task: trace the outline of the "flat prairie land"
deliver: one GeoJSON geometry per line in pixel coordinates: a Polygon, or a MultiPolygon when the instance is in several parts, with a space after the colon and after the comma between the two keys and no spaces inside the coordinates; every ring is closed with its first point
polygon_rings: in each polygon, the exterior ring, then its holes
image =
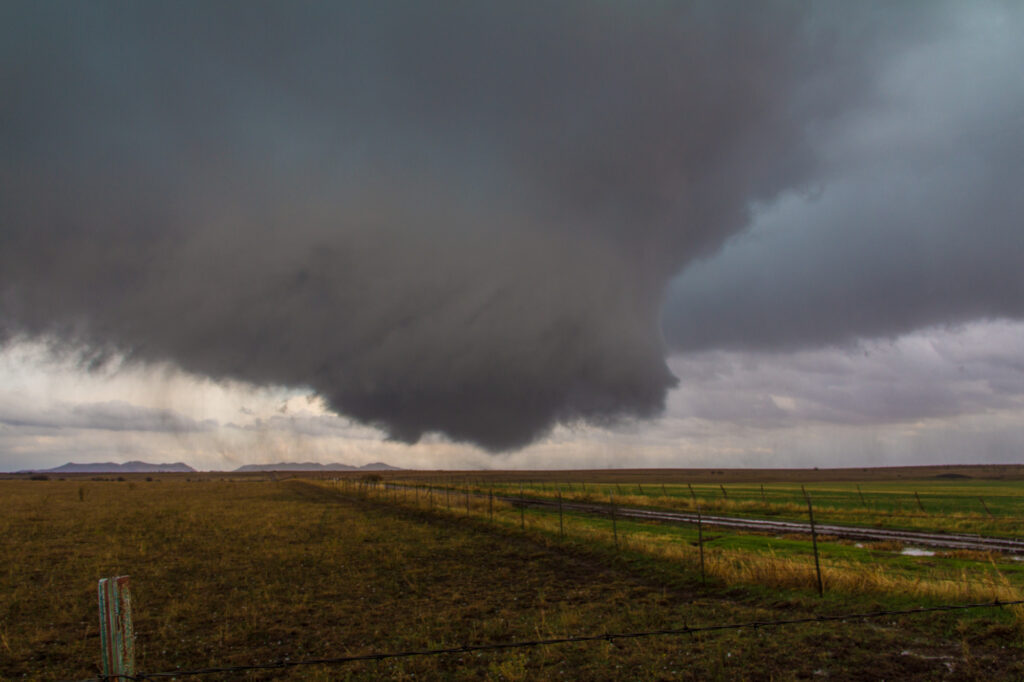
{"type": "MultiPolygon", "coordinates": [[[[987,464],[982,465],[943,465],[925,466],[777,469],[726,468],[720,469],[649,469],[540,470],[440,471],[419,470],[415,471],[402,470],[377,472],[384,476],[413,477],[426,480],[440,480],[454,477],[477,478],[490,481],[570,481],[593,483],[682,483],[762,483],[779,482],[798,483],[840,481],[852,482],[899,481],[907,479],[962,479],[1009,480],[1024,481],[1024,464],[987,464]]],[[[352,472],[358,476],[366,472],[352,472]]],[[[335,476],[334,471],[324,475],[335,476]]]]}
{"type": "Polygon", "coordinates": [[[441,485],[469,486],[478,491],[490,491],[507,496],[517,496],[521,490],[533,497],[552,499],[559,495],[564,499],[607,503],[614,498],[619,504],[682,511],[696,511],[698,505],[704,512],[743,517],[806,521],[808,517],[808,497],[812,500],[816,518],[821,522],[899,529],[915,529],[973,533],[1014,538],[1024,536],[1024,481],[921,479],[857,483],[839,482],[750,484],[746,483],[722,484],[585,483],[527,481],[523,483],[500,481],[494,483],[454,479],[441,485]]]}
{"type": "MultiPolygon", "coordinates": [[[[887,589],[881,582],[860,586],[831,578],[823,598],[811,586],[802,540],[792,540],[797,580],[781,578],[784,549],[739,546],[762,541],[755,536],[704,537],[708,572],[702,582],[691,529],[568,516],[561,521],[550,511],[524,510],[464,493],[416,488],[396,490],[350,478],[348,482],[260,476],[154,475],[115,480],[2,480],[0,488],[0,679],[83,679],[100,673],[96,579],[130,574],[140,672],[251,665],[352,655],[776,620],[934,605],[959,595],[887,589]],[[729,571],[745,557],[748,573],[729,571]]],[[[672,635],[204,675],[193,679],[418,679],[569,680],[1010,679],[1024,677],[1024,619],[1018,609],[1001,608],[672,635]]],[[[990,570],[992,588],[1016,595],[1015,574],[990,570]]],[[[937,561],[936,557],[893,557],[894,561],[937,561]]],[[[871,555],[850,561],[870,566],[871,555]]]]}

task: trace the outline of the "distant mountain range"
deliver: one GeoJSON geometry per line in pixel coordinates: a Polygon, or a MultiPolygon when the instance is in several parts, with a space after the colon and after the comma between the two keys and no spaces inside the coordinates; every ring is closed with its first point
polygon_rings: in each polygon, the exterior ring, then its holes
{"type": "Polygon", "coordinates": [[[188,465],[180,462],[160,464],[152,464],[140,461],[131,461],[123,463],[104,462],[100,463],[68,463],[51,469],[39,470],[33,470],[19,473],[97,473],[188,473],[197,471],[188,465]]]}
{"type": "MultiPolygon", "coordinates": [[[[69,463],[50,469],[23,470],[15,473],[45,473],[49,474],[80,473],[197,473],[195,469],[188,465],[180,462],[160,464],[152,464],[140,461],[130,461],[122,463],[107,462],[99,463],[69,463]]],[[[373,471],[398,470],[400,469],[381,462],[376,462],[357,467],[339,463],[324,464],[313,462],[283,462],[268,464],[252,464],[241,466],[233,471],[238,472],[271,471],[373,471]]]]}
{"type": "Polygon", "coordinates": [[[339,463],[332,463],[324,464],[313,462],[285,462],[281,463],[244,465],[233,471],[240,472],[265,471],[354,471],[358,470],[367,471],[398,470],[400,468],[391,466],[385,463],[376,462],[357,467],[339,463]]]}

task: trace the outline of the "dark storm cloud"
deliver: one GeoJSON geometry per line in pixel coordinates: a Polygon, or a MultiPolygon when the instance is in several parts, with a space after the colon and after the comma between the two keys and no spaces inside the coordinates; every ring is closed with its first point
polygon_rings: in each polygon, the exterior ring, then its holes
{"type": "Polygon", "coordinates": [[[848,341],[852,338],[899,335],[925,326],[983,318],[1023,318],[1024,314],[1024,86],[1019,67],[1024,61],[1024,5],[969,3],[950,13],[942,30],[891,62],[860,105],[828,124],[817,146],[823,161],[814,187],[762,208],[750,232],[735,238],[721,253],[686,270],[672,285],[664,311],[666,334],[672,346],[684,350],[715,348],[782,349],[848,341]]]}
{"type": "Polygon", "coordinates": [[[855,104],[900,45],[930,35],[941,6],[895,8],[848,3],[370,3],[359,9],[332,3],[5,3],[0,12],[0,337],[40,336],[82,349],[93,359],[119,353],[139,362],[165,362],[211,377],[313,388],[338,411],[411,443],[432,430],[494,450],[523,446],[558,423],[657,414],[674,379],[666,367],[659,320],[663,288],[673,273],[697,256],[709,254],[748,222],[750,206],[815,180],[824,162],[812,143],[836,116],[855,104]]]}

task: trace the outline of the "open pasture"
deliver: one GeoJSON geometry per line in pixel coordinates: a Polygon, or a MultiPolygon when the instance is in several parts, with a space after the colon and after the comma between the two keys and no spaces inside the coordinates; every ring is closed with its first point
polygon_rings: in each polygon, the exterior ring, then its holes
{"type": "MultiPolygon", "coordinates": [[[[687,531],[622,523],[617,547],[607,520],[574,520],[563,540],[556,515],[498,504],[492,513],[480,498],[471,498],[469,515],[449,496],[450,509],[440,507],[441,496],[415,501],[391,491],[349,488],[328,482],[213,476],[138,476],[126,480],[0,481],[0,551],[7,559],[0,568],[0,679],[76,679],[98,674],[96,579],[119,574],[131,574],[140,670],[151,672],[391,651],[790,618],[932,604],[942,600],[926,594],[894,594],[833,585],[821,599],[803,581],[783,586],[759,585],[756,574],[736,581],[712,568],[737,562],[729,552],[750,549],[710,545],[708,585],[702,585],[687,531]]],[[[1024,639],[1018,614],[1009,608],[928,616],[891,616],[879,621],[859,621],[543,647],[201,677],[196,679],[796,679],[826,674],[833,679],[857,679],[867,672],[895,679],[1003,678],[1024,673],[1019,656],[1024,639]]]]}
{"type": "Polygon", "coordinates": [[[530,496],[554,499],[559,493],[566,500],[608,502],[613,495],[618,504],[694,512],[698,505],[708,513],[765,518],[807,520],[806,490],[813,502],[816,519],[821,522],[879,527],[944,531],[1024,538],[1024,467],[986,465],[965,467],[904,467],[880,469],[803,470],[697,470],[630,470],[557,472],[390,472],[383,478],[415,484],[442,486],[468,486],[475,491],[517,496],[521,489],[530,496]],[[790,474],[789,480],[779,480],[780,471],[790,474]],[[851,478],[863,472],[864,479],[851,478]]]}
{"type": "Polygon", "coordinates": [[[783,469],[725,468],[721,469],[651,468],[632,469],[628,468],[557,470],[494,470],[478,471],[409,470],[380,472],[383,476],[398,476],[426,481],[463,477],[472,477],[494,482],[500,481],[517,482],[525,479],[541,482],[571,481],[592,483],[647,484],[674,483],[683,485],[701,483],[720,484],[740,483],[757,484],[763,483],[896,482],[907,480],[962,480],[977,479],[985,481],[1024,481],[1024,464],[972,464],[963,465],[783,469]]]}
{"type": "MultiPolygon", "coordinates": [[[[772,588],[811,589],[817,585],[814,549],[816,545],[826,588],[849,595],[872,594],[889,599],[910,595],[950,600],[1014,600],[1024,585],[1024,564],[1018,556],[989,551],[928,549],[895,541],[857,542],[826,534],[819,535],[816,544],[810,534],[760,531],[705,525],[703,531],[694,524],[665,523],[626,517],[622,512],[652,504],[663,509],[677,502],[683,508],[695,509],[693,500],[666,496],[660,486],[640,487],[635,495],[622,494],[622,485],[529,483],[517,484],[482,484],[478,482],[408,483],[395,476],[389,483],[344,478],[322,483],[401,506],[457,513],[509,528],[528,527],[556,539],[577,541],[609,550],[626,548],[641,555],[677,562],[699,572],[703,554],[704,574],[728,585],[743,585],[749,589],[772,588]],[[529,506],[536,499],[603,502],[597,514],[566,505],[562,512],[554,502],[545,507],[529,506]],[[612,499],[620,513],[615,520],[610,513],[612,499]],[[658,490],[658,495],[645,496],[643,490],[658,490]]],[[[951,525],[946,517],[921,514],[917,521],[925,529],[951,525]]],[[[763,511],[761,505],[734,503],[724,504],[726,510],[763,511]]],[[[714,507],[696,498],[703,508],[714,507]]]]}

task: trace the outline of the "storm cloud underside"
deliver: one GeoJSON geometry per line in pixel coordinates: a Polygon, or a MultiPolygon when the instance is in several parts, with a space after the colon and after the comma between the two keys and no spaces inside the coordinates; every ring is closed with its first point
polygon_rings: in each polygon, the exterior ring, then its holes
{"type": "MultiPolygon", "coordinates": [[[[693,311],[712,300],[662,305],[668,281],[696,258],[709,258],[750,223],[753,210],[845,172],[821,140],[872,95],[887,63],[946,30],[951,14],[941,4],[909,15],[876,6],[711,3],[659,8],[566,3],[554,7],[388,4],[359,9],[292,3],[279,5],[75,3],[0,8],[0,78],[7,96],[0,110],[0,339],[43,338],[91,357],[118,355],[140,363],[167,363],[216,379],[313,388],[335,409],[409,443],[432,431],[494,451],[524,446],[558,424],[658,414],[674,378],[666,366],[662,314],[673,346],[706,347],[692,329],[732,329],[720,313],[702,318],[693,311]]],[[[716,342],[730,334],[702,332],[716,342]]]]}

